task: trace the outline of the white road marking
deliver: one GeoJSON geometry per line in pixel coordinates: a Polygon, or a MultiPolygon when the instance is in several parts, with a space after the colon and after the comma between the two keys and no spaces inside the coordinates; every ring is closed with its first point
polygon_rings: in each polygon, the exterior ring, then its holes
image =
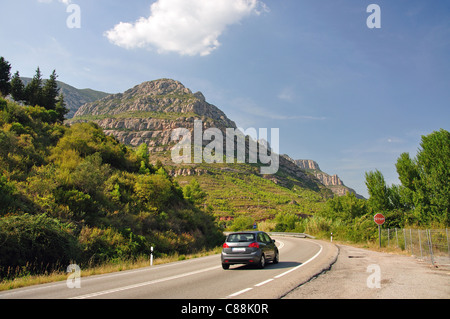
{"type": "MultiPolygon", "coordinates": [[[[312,257],[300,265],[289,270],[272,278],[255,285],[257,287],[263,286],[263,285],[281,277],[300,268],[304,266],[319,256],[323,249],[323,246],[318,243],[314,243],[320,246],[320,249],[318,253],[317,253],[312,257]]],[[[254,288],[247,288],[233,294],[227,296],[227,298],[231,298],[252,290],[254,288]]],[[[284,245],[284,242],[278,241],[282,244],[277,248],[281,249],[284,245]]]]}
{"type": "Polygon", "coordinates": [[[320,249],[318,253],[316,254],[311,258],[305,262],[298,266],[283,273],[274,277],[275,278],[279,278],[287,274],[300,268],[304,266],[313,260],[318,256],[319,256],[322,251],[323,247],[322,245],[318,244],[320,247],[320,249]]]}
{"type": "Polygon", "coordinates": [[[69,299],[85,299],[99,296],[103,295],[122,291],[141,287],[154,284],[185,277],[221,268],[221,266],[217,266],[213,267],[204,269],[183,274],[173,276],[154,280],[142,283],[111,289],[83,295],[71,298],[69,299]]]}
{"type": "Polygon", "coordinates": [[[230,299],[230,297],[234,297],[244,293],[253,289],[254,288],[247,288],[245,289],[244,289],[240,291],[235,293],[228,296],[230,299]]]}
{"type": "Polygon", "coordinates": [[[279,244],[278,249],[282,249],[284,246],[285,245],[284,242],[280,241],[276,241],[280,243],[280,246],[279,244]]]}
{"type": "Polygon", "coordinates": [[[265,284],[274,280],[275,279],[269,279],[267,280],[255,285],[257,287],[259,287],[265,284]]]}

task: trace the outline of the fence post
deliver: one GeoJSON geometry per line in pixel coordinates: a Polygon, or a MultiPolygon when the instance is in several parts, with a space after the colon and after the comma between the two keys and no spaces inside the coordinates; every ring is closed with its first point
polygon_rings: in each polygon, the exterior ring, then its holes
{"type": "Polygon", "coordinates": [[[423,258],[421,243],[420,229],[418,229],[418,233],[419,245],[421,258],[423,258]]]}
{"type": "Polygon", "coordinates": [[[404,242],[404,250],[407,250],[407,246],[406,233],[406,229],[403,228],[404,242]]]}
{"type": "Polygon", "coordinates": [[[396,238],[397,248],[399,248],[398,235],[397,228],[395,228],[396,238]]]}
{"type": "Polygon", "coordinates": [[[432,246],[431,230],[428,230],[428,236],[429,244],[430,256],[432,265],[434,265],[433,251],[432,246]]]}
{"type": "Polygon", "coordinates": [[[448,232],[448,228],[446,228],[447,243],[448,253],[448,254],[450,258],[450,245],[448,232]]]}
{"type": "Polygon", "coordinates": [[[412,234],[412,230],[410,227],[410,241],[411,255],[413,255],[413,247],[412,234]]]}
{"type": "Polygon", "coordinates": [[[388,245],[387,245],[389,248],[390,244],[390,228],[387,229],[388,233],[388,245]]]}

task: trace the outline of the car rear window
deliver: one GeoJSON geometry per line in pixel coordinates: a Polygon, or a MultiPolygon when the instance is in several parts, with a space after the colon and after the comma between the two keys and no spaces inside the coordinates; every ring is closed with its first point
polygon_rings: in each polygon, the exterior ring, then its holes
{"type": "Polygon", "coordinates": [[[247,242],[254,241],[254,234],[246,233],[240,233],[236,234],[230,234],[227,239],[227,242],[247,242]]]}

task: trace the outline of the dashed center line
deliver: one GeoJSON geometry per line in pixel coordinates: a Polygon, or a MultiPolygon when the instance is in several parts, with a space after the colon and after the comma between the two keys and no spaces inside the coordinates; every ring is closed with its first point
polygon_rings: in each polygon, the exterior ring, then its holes
{"type": "MultiPolygon", "coordinates": [[[[323,249],[323,246],[317,243],[316,244],[320,246],[320,249],[318,253],[317,253],[312,257],[303,263],[298,266],[293,268],[274,277],[257,284],[253,286],[256,287],[260,287],[270,282],[283,276],[300,268],[304,266],[319,256],[323,249]]],[[[247,292],[253,289],[254,288],[247,288],[232,294],[229,295],[225,298],[232,298],[247,292]]],[[[284,245],[284,242],[279,241],[281,245],[277,248],[281,249],[284,245]]]]}

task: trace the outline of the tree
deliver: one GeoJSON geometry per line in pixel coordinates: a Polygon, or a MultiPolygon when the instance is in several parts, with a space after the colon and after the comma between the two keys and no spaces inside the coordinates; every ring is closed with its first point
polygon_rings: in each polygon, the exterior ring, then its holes
{"type": "Polygon", "coordinates": [[[385,182],[384,177],[380,171],[376,170],[373,172],[366,172],[365,175],[366,181],[365,183],[367,187],[370,196],[369,201],[369,205],[376,211],[385,211],[390,209],[389,198],[389,190],[385,182]]]}
{"type": "Polygon", "coordinates": [[[408,153],[403,153],[398,159],[396,165],[400,180],[404,188],[402,193],[403,201],[407,203],[415,213],[420,222],[425,223],[436,219],[448,224],[449,220],[450,202],[450,133],[443,129],[423,137],[417,155],[415,159],[411,159],[408,153]]]}
{"type": "Polygon", "coordinates": [[[11,85],[11,92],[10,92],[12,97],[16,102],[20,102],[25,100],[25,87],[23,82],[20,77],[19,72],[18,70],[13,76],[10,83],[11,85]]]}
{"type": "Polygon", "coordinates": [[[196,179],[192,179],[190,183],[183,188],[183,193],[185,198],[189,201],[194,204],[198,204],[198,205],[202,204],[205,199],[208,195],[201,189],[200,185],[196,179]]]}
{"type": "Polygon", "coordinates": [[[10,80],[11,76],[10,73],[11,67],[10,63],[3,58],[4,57],[0,57],[0,93],[5,97],[9,94],[10,90],[10,80]]]}
{"type": "Polygon", "coordinates": [[[50,110],[55,110],[57,102],[58,102],[58,91],[59,93],[58,85],[56,80],[57,78],[56,72],[54,69],[53,71],[49,78],[45,83],[42,89],[42,99],[41,103],[44,105],[40,105],[50,110]]]}
{"type": "Polygon", "coordinates": [[[42,79],[42,75],[40,71],[40,70],[39,66],[36,71],[36,73],[32,80],[29,82],[25,88],[25,97],[26,103],[33,106],[38,105],[43,106],[42,103],[42,93],[43,95],[42,88],[43,83],[42,79]]]}
{"type": "Polygon", "coordinates": [[[61,92],[58,97],[57,102],[55,106],[55,110],[58,115],[57,121],[61,123],[63,123],[65,119],[65,116],[69,113],[69,109],[67,108],[65,103],[63,94],[61,92]]]}

